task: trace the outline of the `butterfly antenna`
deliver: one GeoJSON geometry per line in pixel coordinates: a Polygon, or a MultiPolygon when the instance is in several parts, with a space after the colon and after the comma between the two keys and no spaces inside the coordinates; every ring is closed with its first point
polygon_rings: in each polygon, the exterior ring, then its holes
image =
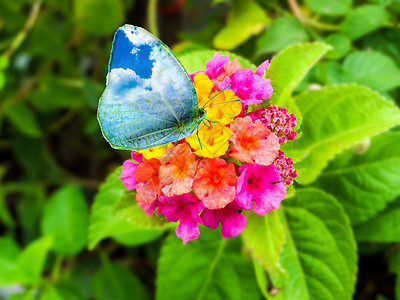
{"type": "Polygon", "coordinates": [[[204,109],[208,103],[213,99],[223,92],[231,86],[230,84],[222,90],[220,91],[206,102],[203,106],[204,109]]]}
{"type": "Polygon", "coordinates": [[[198,130],[198,126],[197,128],[197,132],[196,133],[199,143],[201,150],[203,150],[201,142],[199,137],[198,130]]]}
{"type": "Polygon", "coordinates": [[[162,160],[164,161],[169,157],[173,150],[176,144],[179,140],[179,138],[181,134],[180,132],[176,141],[175,141],[171,150],[167,156],[168,157],[166,157],[162,160]]]}
{"type": "Polygon", "coordinates": [[[228,101],[224,102],[211,104],[203,108],[209,107],[214,105],[223,104],[229,103],[232,102],[238,102],[242,100],[239,99],[237,100],[228,101]]]}

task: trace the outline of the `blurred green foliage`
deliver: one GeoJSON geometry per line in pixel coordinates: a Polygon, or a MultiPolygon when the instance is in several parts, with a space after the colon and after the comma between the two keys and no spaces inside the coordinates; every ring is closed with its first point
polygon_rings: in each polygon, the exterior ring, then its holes
{"type": "Polygon", "coordinates": [[[400,138],[399,134],[400,114],[400,0],[394,0],[186,0],[13,0],[0,3],[0,300],[163,299],[349,299],[400,299],[400,209],[400,138]],[[200,70],[217,49],[233,58],[238,57],[243,67],[253,68],[267,58],[272,60],[266,76],[271,79],[274,93],[268,103],[285,106],[301,120],[301,136],[284,150],[296,160],[299,176],[296,189],[285,199],[280,209],[264,217],[248,215],[248,226],[241,237],[223,241],[218,232],[201,228],[201,238],[184,246],[173,233],[174,226],[157,217],[148,218],[135,202],[133,193],[127,192],[119,179],[120,166],[130,153],[111,149],[101,135],[96,116],[97,102],[104,88],[113,32],[125,23],[146,27],[173,48],[189,72],[200,70]]]}

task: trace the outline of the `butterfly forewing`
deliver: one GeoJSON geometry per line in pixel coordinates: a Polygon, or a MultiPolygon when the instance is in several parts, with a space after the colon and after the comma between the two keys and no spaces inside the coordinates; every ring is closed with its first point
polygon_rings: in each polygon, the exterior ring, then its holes
{"type": "Polygon", "coordinates": [[[98,118],[104,136],[114,148],[120,149],[139,150],[175,141],[192,133],[193,128],[189,127],[198,115],[198,101],[194,87],[186,71],[167,46],[154,36],[142,28],[130,25],[125,25],[117,30],[114,37],[107,78],[107,86],[100,100],[98,111],[98,118]]]}

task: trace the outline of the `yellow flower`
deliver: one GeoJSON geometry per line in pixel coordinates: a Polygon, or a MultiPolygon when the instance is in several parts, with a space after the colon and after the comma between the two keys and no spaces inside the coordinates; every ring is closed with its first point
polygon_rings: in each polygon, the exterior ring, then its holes
{"type": "Polygon", "coordinates": [[[241,112],[242,106],[240,99],[229,89],[227,89],[222,92],[218,91],[212,92],[213,87],[213,83],[208,77],[208,76],[202,73],[197,73],[194,78],[194,83],[199,101],[199,107],[205,106],[207,113],[206,118],[211,121],[215,122],[219,122],[226,125],[233,122],[233,118],[241,112]],[[236,100],[240,100],[236,102],[230,102],[236,100]],[[225,102],[229,102],[225,104],[221,104],[225,102]],[[210,101],[208,100],[213,99],[210,101]]]}
{"type": "Polygon", "coordinates": [[[170,151],[173,145],[173,143],[169,143],[169,144],[158,146],[153,147],[148,149],[136,151],[137,152],[142,154],[145,159],[158,158],[164,154],[165,152],[170,151]]]}
{"type": "Polygon", "coordinates": [[[218,157],[224,155],[227,150],[229,146],[229,140],[232,136],[232,132],[229,128],[218,122],[219,123],[212,123],[210,128],[202,124],[199,127],[199,138],[201,143],[202,149],[201,149],[197,135],[195,130],[192,135],[186,137],[186,142],[195,150],[194,153],[199,156],[210,158],[218,157]]]}

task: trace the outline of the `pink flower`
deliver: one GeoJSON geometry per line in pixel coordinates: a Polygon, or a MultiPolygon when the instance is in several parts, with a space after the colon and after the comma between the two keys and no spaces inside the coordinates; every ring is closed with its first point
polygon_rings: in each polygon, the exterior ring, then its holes
{"type": "Polygon", "coordinates": [[[274,161],[274,165],[276,166],[281,175],[281,181],[288,185],[290,185],[293,180],[293,178],[297,177],[297,173],[296,169],[293,168],[293,162],[291,158],[287,158],[284,153],[284,152],[280,150],[278,158],[274,161]]]}
{"type": "Polygon", "coordinates": [[[253,209],[253,200],[255,203],[254,212],[260,215],[264,215],[269,212],[279,207],[280,203],[286,194],[286,188],[281,181],[280,173],[275,165],[264,166],[256,164],[246,164],[239,167],[239,171],[241,174],[238,179],[235,202],[244,209],[249,210],[253,209]]]}
{"type": "Polygon", "coordinates": [[[287,140],[294,140],[297,134],[293,129],[297,126],[297,121],[296,117],[292,114],[288,113],[286,109],[282,107],[278,107],[278,108],[274,105],[268,105],[268,108],[261,107],[255,111],[249,114],[253,121],[259,120],[269,129],[276,134],[279,139],[279,143],[281,144],[287,140]]]}
{"type": "Polygon", "coordinates": [[[221,233],[224,238],[228,238],[239,235],[243,230],[246,224],[247,219],[244,215],[239,212],[242,208],[238,206],[234,201],[222,209],[218,209],[212,210],[205,208],[201,214],[201,218],[204,225],[215,230],[219,225],[220,222],[222,224],[221,229],[221,233]]]}
{"type": "Polygon", "coordinates": [[[163,213],[167,219],[171,222],[175,222],[180,221],[180,222],[176,229],[176,233],[178,237],[182,239],[184,244],[191,240],[198,238],[200,233],[197,223],[202,224],[202,221],[199,215],[199,208],[200,200],[195,196],[188,193],[180,195],[171,197],[167,197],[163,195],[159,198],[159,205],[157,210],[157,214],[163,213]]]}
{"type": "Polygon", "coordinates": [[[266,61],[257,68],[255,73],[250,69],[241,69],[237,70],[234,74],[230,76],[225,78],[223,82],[219,85],[219,89],[224,89],[230,85],[230,89],[241,99],[244,105],[262,103],[263,99],[267,99],[271,96],[273,91],[272,87],[270,83],[270,79],[266,79],[261,76],[270,63],[266,61]]]}
{"type": "Polygon", "coordinates": [[[138,182],[136,178],[136,171],[138,166],[142,161],[142,155],[140,154],[136,154],[133,150],[131,153],[131,158],[139,163],[138,165],[130,160],[126,160],[123,164],[123,169],[121,173],[120,178],[123,183],[128,190],[132,190],[136,188],[138,182]]]}
{"type": "Polygon", "coordinates": [[[229,56],[220,54],[216,52],[213,57],[205,64],[206,71],[200,71],[190,74],[192,81],[194,77],[197,73],[201,73],[206,74],[213,83],[216,88],[218,88],[219,84],[223,82],[225,78],[233,74],[240,68],[240,62],[236,59],[230,62],[229,56]]]}

